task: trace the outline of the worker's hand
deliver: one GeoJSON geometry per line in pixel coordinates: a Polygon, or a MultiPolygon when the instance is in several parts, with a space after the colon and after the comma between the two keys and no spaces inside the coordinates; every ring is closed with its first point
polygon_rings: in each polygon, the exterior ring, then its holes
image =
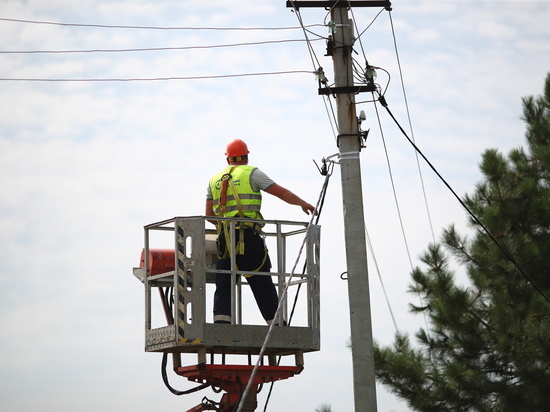
{"type": "Polygon", "coordinates": [[[310,212],[315,215],[317,214],[317,213],[314,206],[306,202],[302,205],[301,204],[302,209],[305,213],[309,215],[310,213],[310,212]]]}

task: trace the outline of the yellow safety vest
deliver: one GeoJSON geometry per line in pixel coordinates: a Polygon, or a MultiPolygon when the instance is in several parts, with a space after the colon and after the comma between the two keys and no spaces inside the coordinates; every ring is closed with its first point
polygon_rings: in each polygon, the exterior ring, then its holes
{"type": "MultiPolygon", "coordinates": [[[[250,181],[251,174],[257,168],[246,165],[233,165],[228,167],[210,180],[210,187],[213,199],[213,211],[216,216],[229,217],[237,217],[255,219],[264,219],[260,211],[262,200],[261,192],[253,190],[250,181]]],[[[239,240],[236,246],[236,255],[244,254],[245,250],[244,233],[245,228],[250,228],[260,230],[263,224],[248,222],[239,224],[239,240]]],[[[218,250],[218,258],[223,259],[227,257],[229,252],[228,247],[230,241],[227,221],[222,221],[217,226],[219,236],[223,233],[225,237],[226,250],[222,251],[218,250]]],[[[258,271],[264,264],[268,255],[267,248],[264,251],[264,257],[259,267],[252,271],[258,271]]],[[[248,277],[253,275],[244,275],[248,277]]]]}
{"type": "Polygon", "coordinates": [[[238,165],[236,166],[229,166],[210,180],[210,187],[213,199],[213,211],[216,216],[231,217],[247,217],[253,219],[263,219],[260,211],[262,202],[262,196],[260,191],[253,190],[250,181],[251,174],[256,168],[252,166],[244,165],[238,165]],[[226,193],[224,194],[222,189],[224,179],[229,179],[226,188],[226,193]]]}

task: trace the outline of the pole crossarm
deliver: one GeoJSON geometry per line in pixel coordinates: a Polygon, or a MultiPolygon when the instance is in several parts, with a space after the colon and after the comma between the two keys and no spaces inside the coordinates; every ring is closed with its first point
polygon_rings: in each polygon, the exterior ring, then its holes
{"type": "Polygon", "coordinates": [[[330,87],[319,88],[318,93],[320,95],[327,95],[348,94],[352,93],[357,94],[363,92],[373,92],[377,90],[374,84],[370,84],[368,85],[354,85],[350,86],[330,87]]]}
{"type": "Polygon", "coordinates": [[[387,9],[387,10],[391,9],[391,2],[387,0],[323,0],[303,0],[299,1],[287,1],[286,6],[290,8],[296,8],[298,9],[302,7],[310,8],[321,7],[329,8],[340,7],[383,7],[387,9]]]}

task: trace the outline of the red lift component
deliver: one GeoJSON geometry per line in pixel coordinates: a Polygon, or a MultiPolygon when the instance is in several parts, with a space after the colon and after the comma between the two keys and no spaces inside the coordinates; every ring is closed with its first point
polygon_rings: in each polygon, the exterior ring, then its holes
{"type": "MultiPolygon", "coordinates": [[[[152,276],[171,271],[175,271],[175,251],[172,249],[149,249],[148,252],[149,255],[148,258],[149,265],[148,270],[149,276],[152,276]]],[[[141,254],[140,261],[140,267],[145,268],[145,255],[146,251],[144,249],[141,254]]]]}
{"type": "MultiPolygon", "coordinates": [[[[225,412],[231,412],[238,406],[242,394],[250,381],[254,366],[252,365],[230,365],[198,364],[190,366],[177,368],[176,373],[181,376],[185,377],[189,380],[200,383],[208,383],[226,392],[220,401],[218,410],[225,412]]],[[[250,390],[244,403],[242,412],[255,412],[257,405],[257,394],[261,384],[287,379],[298,374],[303,370],[303,366],[268,366],[260,365],[251,383],[250,390]]],[[[206,410],[217,410],[214,408],[204,403],[186,411],[189,412],[198,412],[206,410]]]]}

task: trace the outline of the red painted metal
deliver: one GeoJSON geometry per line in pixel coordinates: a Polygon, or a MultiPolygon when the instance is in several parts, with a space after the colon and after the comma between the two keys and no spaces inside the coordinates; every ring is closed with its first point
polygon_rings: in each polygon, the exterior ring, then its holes
{"type": "MultiPolygon", "coordinates": [[[[152,276],[159,274],[164,273],[175,270],[175,251],[172,249],[150,249],[148,258],[149,264],[149,275],[152,276]]],[[[140,261],[140,267],[145,268],[145,250],[143,250],[141,254],[140,261]]]]}
{"type": "MultiPolygon", "coordinates": [[[[223,396],[221,401],[218,407],[224,412],[229,412],[233,411],[240,401],[241,394],[243,393],[251,378],[254,367],[253,365],[228,365],[199,364],[190,366],[177,368],[176,373],[181,376],[185,377],[189,380],[200,383],[208,383],[226,392],[223,396]]],[[[261,365],[258,369],[251,383],[251,388],[243,406],[242,412],[252,412],[256,410],[257,404],[257,392],[261,384],[290,378],[298,374],[303,370],[303,366],[267,366],[261,365]]],[[[187,411],[188,412],[196,412],[207,410],[204,405],[200,405],[187,411]]]]}

